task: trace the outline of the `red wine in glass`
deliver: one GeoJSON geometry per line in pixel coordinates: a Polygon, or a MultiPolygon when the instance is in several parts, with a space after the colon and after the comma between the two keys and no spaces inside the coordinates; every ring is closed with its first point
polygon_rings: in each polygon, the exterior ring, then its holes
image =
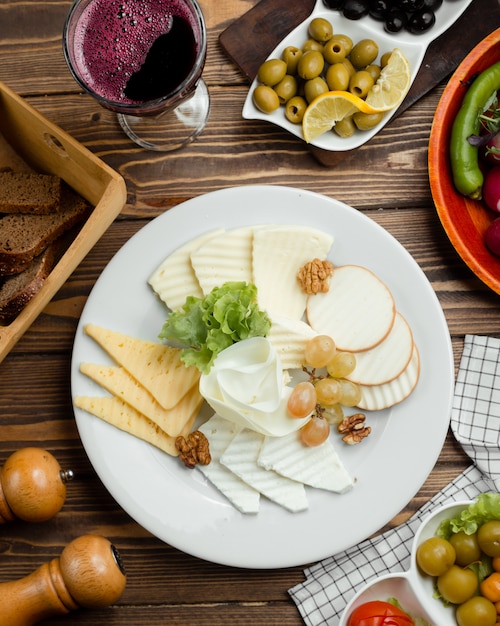
{"type": "Polygon", "coordinates": [[[66,19],[63,35],[64,54],[70,70],[80,86],[103,106],[117,113],[120,124],[128,136],[141,146],[153,150],[172,150],[183,146],[199,134],[204,127],[209,113],[209,95],[201,76],[206,56],[206,30],[203,16],[196,0],[76,0],[66,19]]]}

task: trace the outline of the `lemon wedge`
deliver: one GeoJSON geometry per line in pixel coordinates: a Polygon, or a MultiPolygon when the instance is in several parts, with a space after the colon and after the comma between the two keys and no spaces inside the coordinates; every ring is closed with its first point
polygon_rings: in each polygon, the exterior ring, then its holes
{"type": "Polygon", "coordinates": [[[398,106],[402,101],[406,95],[411,85],[411,75],[409,62],[400,49],[395,48],[392,52],[387,64],[382,70],[378,79],[366,96],[366,103],[372,107],[378,112],[383,112],[391,110],[398,106]]]}
{"type": "Polygon", "coordinates": [[[343,91],[331,91],[320,95],[309,104],[304,114],[302,125],[303,135],[306,142],[309,143],[322,134],[332,129],[337,122],[359,111],[366,113],[378,113],[380,109],[376,109],[364,100],[349,92],[343,91]]]}

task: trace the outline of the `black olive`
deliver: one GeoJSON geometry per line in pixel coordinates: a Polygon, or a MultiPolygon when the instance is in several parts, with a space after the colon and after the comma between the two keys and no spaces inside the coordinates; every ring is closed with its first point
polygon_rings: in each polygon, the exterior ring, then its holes
{"type": "Polygon", "coordinates": [[[343,8],[343,7],[345,0],[323,0],[323,4],[329,8],[338,10],[343,8]]]}
{"type": "Polygon", "coordinates": [[[369,15],[373,18],[380,21],[384,21],[388,12],[389,8],[391,4],[390,0],[370,0],[369,7],[369,15]]]}
{"type": "Polygon", "coordinates": [[[368,0],[345,0],[343,8],[343,14],[347,19],[356,20],[361,18],[368,14],[368,0]]]}
{"type": "Polygon", "coordinates": [[[397,0],[397,7],[407,12],[412,13],[423,8],[424,0],[397,0]]]}
{"type": "Polygon", "coordinates": [[[443,2],[443,0],[424,0],[424,6],[421,8],[428,9],[434,11],[434,12],[440,8],[443,2]]]}
{"type": "Polygon", "coordinates": [[[422,10],[416,12],[410,16],[407,26],[406,25],[407,30],[413,34],[419,34],[424,33],[430,29],[434,25],[436,20],[434,12],[430,10],[422,10]]]}
{"type": "Polygon", "coordinates": [[[407,17],[405,12],[398,9],[392,9],[387,15],[384,27],[385,31],[389,33],[396,33],[401,31],[406,26],[407,22],[407,17]]]}

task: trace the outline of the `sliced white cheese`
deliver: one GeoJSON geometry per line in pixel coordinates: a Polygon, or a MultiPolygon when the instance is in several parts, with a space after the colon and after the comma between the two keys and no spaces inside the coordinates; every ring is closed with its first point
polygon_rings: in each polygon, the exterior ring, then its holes
{"type": "Polygon", "coordinates": [[[217,489],[242,513],[255,514],[259,511],[260,493],[238,477],[226,467],[220,463],[220,458],[228,446],[242,428],[215,414],[198,428],[208,439],[211,457],[210,464],[196,466],[217,489]]]}
{"type": "Polygon", "coordinates": [[[273,471],[268,471],[256,464],[258,459],[265,436],[247,429],[243,429],[234,438],[228,446],[220,459],[221,463],[248,484],[272,501],[292,512],[304,511],[309,507],[305,489],[303,484],[284,477],[273,471]]]}
{"type": "Polygon", "coordinates": [[[259,307],[271,315],[277,314],[296,319],[301,319],[305,311],[307,296],[302,289],[297,279],[297,273],[304,264],[318,258],[322,260],[326,258],[333,242],[332,236],[319,230],[304,226],[280,226],[276,225],[260,229],[254,233],[253,242],[253,282],[257,285],[259,307]]]}
{"type": "Polygon", "coordinates": [[[149,284],[165,304],[173,311],[181,309],[188,296],[202,297],[204,295],[192,266],[190,257],[193,252],[210,239],[224,232],[224,229],[216,229],[191,240],[168,256],[152,274],[148,280],[149,284]]]}
{"type": "Polygon", "coordinates": [[[252,283],[252,244],[254,230],[259,227],[250,226],[227,231],[214,237],[191,253],[190,257],[192,266],[203,292],[206,296],[214,287],[222,285],[226,282],[232,281],[252,283]]]}
{"type": "Polygon", "coordinates": [[[394,323],[390,331],[383,341],[370,350],[355,353],[356,359],[356,366],[353,372],[345,377],[353,382],[365,385],[379,385],[391,381],[401,374],[407,366],[412,356],[413,350],[413,337],[412,332],[406,320],[400,313],[396,312],[394,323]]]}
{"type": "Polygon", "coordinates": [[[338,349],[357,352],[370,349],[377,345],[387,336],[394,322],[396,309],[393,297],[389,289],[375,274],[365,267],[354,265],[335,266],[328,292],[310,296],[307,301],[307,319],[312,328],[319,333],[328,335],[334,339],[338,349]]]}
{"type": "Polygon", "coordinates": [[[274,347],[280,358],[283,369],[300,369],[304,363],[304,352],[306,343],[317,334],[307,323],[301,320],[289,318],[279,315],[271,314],[270,317],[272,325],[267,337],[274,347]]]}
{"type": "Polygon", "coordinates": [[[406,369],[396,378],[390,382],[375,386],[359,385],[362,397],[357,407],[364,410],[381,410],[392,406],[406,399],[412,392],[416,386],[419,378],[420,370],[420,362],[418,350],[414,345],[413,355],[406,369]]]}
{"type": "Polygon", "coordinates": [[[330,440],[325,441],[321,446],[310,447],[304,446],[300,441],[296,433],[291,434],[281,438],[266,437],[258,461],[259,465],[268,470],[273,470],[284,476],[313,487],[339,493],[344,493],[353,487],[354,482],[341,461],[330,440]]]}

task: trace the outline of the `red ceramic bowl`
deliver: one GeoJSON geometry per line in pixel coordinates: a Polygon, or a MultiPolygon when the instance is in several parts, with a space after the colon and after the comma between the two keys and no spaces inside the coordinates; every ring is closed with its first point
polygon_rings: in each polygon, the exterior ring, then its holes
{"type": "Polygon", "coordinates": [[[431,131],[428,158],[431,191],[440,220],[451,242],[463,260],[480,279],[495,292],[500,293],[500,258],[491,254],[484,245],[484,234],[491,221],[499,215],[489,210],[482,202],[469,199],[458,193],[454,187],[448,155],[451,130],[453,122],[462,102],[466,89],[466,83],[475,74],[487,68],[500,59],[500,29],[497,29],[477,45],[462,62],[449,81],[437,107],[431,131]]]}

